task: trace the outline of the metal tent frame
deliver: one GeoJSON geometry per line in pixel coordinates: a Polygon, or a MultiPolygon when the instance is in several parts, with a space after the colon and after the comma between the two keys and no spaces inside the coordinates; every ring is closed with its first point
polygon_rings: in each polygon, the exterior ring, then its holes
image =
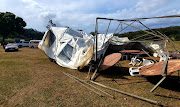
{"type": "MultiPolygon", "coordinates": [[[[105,56],[104,56],[110,43],[109,40],[105,47],[105,50],[99,59],[97,56],[97,52],[98,40],[98,35],[97,37],[98,31],[98,21],[101,20],[105,20],[109,21],[109,24],[105,34],[105,39],[108,32],[112,21],[119,22],[118,26],[117,27],[114,32],[114,35],[117,32],[121,24],[121,29],[118,33],[118,34],[120,33],[129,27],[131,27],[144,32],[146,33],[145,35],[141,35],[141,37],[139,37],[132,39],[132,41],[141,42],[152,42],[155,40],[151,40],[154,37],[158,37],[159,39],[157,40],[169,40],[172,44],[175,49],[176,50],[180,49],[180,47],[177,49],[173,41],[167,37],[167,36],[163,34],[158,31],[154,31],[142,23],[140,20],[151,19],[168,18],[180,17],[180,15],[173,15],[169,16],[153,17],[145,18],[141,18],[125,19],[121,19],[123,20],[118,19],[106,18],[98,17],[96,18],[95,35],[95,40],[93,41],[97,41],[95,43],[94,49],[95,59],[94,58],[95,65],[95,69],[93,74],[90,79],[93,81],[95,81],[95,76],[99,69],[103,61],[105,56]],[[136,22],[140,24],[149,30],[144,30],[132,25],[132,24],[136,22]],[[151,39],[149,40],[140,40],[138,41],[139,38],[146,36],[147,35],[151,35],[149,39],[151,39]],[[122,28],[122,24],[125,25],[127,26],[123,28],[122,28]],[[128,22],[132,22],[130,24],[126,23],[128,22]]],[[[161,73],[163,77],[154,87],[151,91],[152,93],[159,85],[159,84],[163,82],[167,75],[167,69],[168,59],[166,59],[166,60],[161,73]]],[[[92,63],[90,64],[88,75],[92,70],[92,63]]],[[[104,42],[103,43],[104,45],[104,42]]]]}

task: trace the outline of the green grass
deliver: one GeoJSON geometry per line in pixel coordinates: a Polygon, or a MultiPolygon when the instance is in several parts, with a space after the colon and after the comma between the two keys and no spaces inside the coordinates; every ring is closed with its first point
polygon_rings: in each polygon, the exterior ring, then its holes
{"type": "MultiPolygon", "coordinates": [[[[5,107],[16,106],[31,106],[35,107],[39,106],[43,106],[47,107],[52,106],[58,107],[69,106],[106,106],[139,106],[144,106],[148,107],[157,106],[146,102],[102,88],[103,87],[95,86],[101,89],[116,97],[116,99],[113,99],[107,96],[100,97],[87,89],[70,78],[64,75],[62,72],[66,72],[71,74],[79,78],[88,82],[87,75],[88,68],[81,71],[73,70],[61,67],[54,63],[49,61],[49,59],[42,51],[38,49],[24,48],[20,48],[18,52],[4,52],[4,51],[1,45],[0,48],[0,105],[5,107]]],[[[101,74],[96,81],[105,85],[127,92],[144,97],[160,102],[164,105],[177,107],[180,106],[180,91],[177,86],[176,81],[177,72],[173,74],[175,77],[174,79],[166,81],[152,93],[149,92],[152,87],[158,82],[160,78],[158,77],[145,78],[143,77],[133,77],[129,75],[128,70],[128,65],[129,61],[121,61],[115,66],[110,68],[100,73],[101,74]],[[119,67],[120,64],[123,67],[119,67]]]]}
{"type": "Polygon", "coordinates": [[[171,51],[178,51],[176,50],[180,51],[180,41],[175,41],[174,44],[175,45],[177,50],[174,49],[172,43],[168,43],[167,45],[166,50],[171,51]]]}

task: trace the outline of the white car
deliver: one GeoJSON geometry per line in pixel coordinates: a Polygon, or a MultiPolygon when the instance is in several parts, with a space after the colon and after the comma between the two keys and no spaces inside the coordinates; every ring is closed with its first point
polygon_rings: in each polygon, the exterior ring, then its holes
{"type": "Polygon", "coordinates": [[[5,48],[5,52],[10,51],[18,51],[18,46],[19,45],[10,43],[8,44],[7,44],[5,48]]]}
{"type": "Polygon", "coordinates": [[[39,42],[42,40],[30,40],[29,45],[30,48],[37,48],[39,44],[39,42]]]}
{"type": "Polygon", "coordinates": [[[20,47],[29,47],[29,41],[21,41],[19,43],[15,43],[20,47]]]}

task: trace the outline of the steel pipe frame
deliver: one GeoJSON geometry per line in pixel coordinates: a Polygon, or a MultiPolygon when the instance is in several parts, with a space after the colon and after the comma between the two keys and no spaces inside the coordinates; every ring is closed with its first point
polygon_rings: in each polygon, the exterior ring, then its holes
{"type": "MultiPolygon", "coordinates": [[[[165,36],[159,35],[153,31],[153,33],[151,32],[146,31],[131,25],[132,23],[130,24],[125,23],[122,21],[134,21],[133,24],[134,22],[139,21],[140,25],[142,23],[138,20],[150,19],[163,18],[167,18],[180,17],[180,15],[172,15],[170,16],[165,16],[157,17],[143,18],[126,19],[119,20],[119,19],[106,18],[98,17],[96,19],[95,34],[95,38],[96,42],[95,46],[96,44],[95,53],[96,51],[95,56],[95,61],[96,65],[97,65],[94,73],[92,77],[91,76],[91,80],[93,80],[95,75],[99,68],[102,62],[101,60],[105,57],[103,56],[100,60],[98,64],[97,59],[97,48],[98,42],[97,38],[98,30],[98,19],[106,20],[110,20],[111,23],[112,20],[117,21],[123,24],[127,25],[128,26],[124,29],[122,30],[124,30],[128,27],[130,26],[142,31],[146,32],[146,33],[162,38],[160,39],[165,39],[165,36]]],[[[104,56],[104,53],[105,53],[107,48],[106,48],[104,52],[103,54],[104,56]]],[[[107,46],[108,48],[109,44],[109,42],[107,46]]],[[[118,26],[119,28],[120,23],[118,26]]],[[[147,27],[144,25],[143,25],[143,26],[147,27]]],[[[117,27],[116,31],[118,29],[117,27]]],[[[92,66],[92,65],[93,64],[89,65],[92,66]]],[[[89,68],[92,69],[92,68],[93,67],[89,68]]],[[[109,25],[108,28],[109,30],[109,25]]]]}

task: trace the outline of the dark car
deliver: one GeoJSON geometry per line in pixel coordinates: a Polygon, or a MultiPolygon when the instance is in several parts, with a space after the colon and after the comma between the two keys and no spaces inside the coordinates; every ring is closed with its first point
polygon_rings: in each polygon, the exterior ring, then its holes
{"type": "Polygon", "coordinates": [[[7,44],[5,48],[5,52],[10,51],[18,51],[18,45],[16,44],[7,44]]]}

